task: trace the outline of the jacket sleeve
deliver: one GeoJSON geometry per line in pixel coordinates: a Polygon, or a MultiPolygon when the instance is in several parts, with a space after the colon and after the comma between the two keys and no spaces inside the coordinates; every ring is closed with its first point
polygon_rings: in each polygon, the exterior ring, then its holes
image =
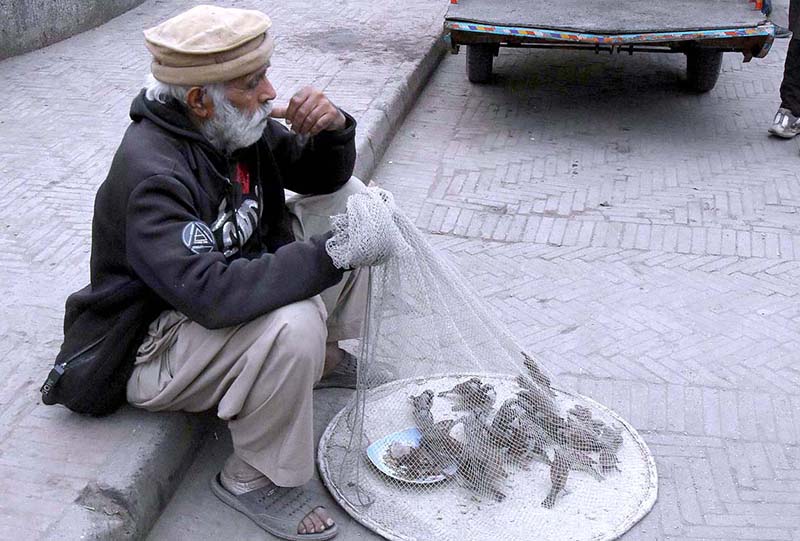
{"type": "Polygon", "coordinates": [[[228,262],[214,244],[213,236],[197,215],[189,189],[175,177],[153,176],[140,183],[132,193],[128,204],[126,230],[126,250],[129,263],[136,274],[167,303],[193,320],[208,328],[220,328],[240,324],[282,306],[316,295],[341,280],[343,272],[334,267],[324,248],[328,235],[313,237],[308,241],[288,243],[273,254],[266,253],[251,261],[243,258],[228,262]],[[198,244],[196,235],[211,242],[198,244]]]}
{"type": "Polygon", "coordinates": [[[289,130],[277,121],[270,120],[267,127],[266,140],[276,160],[284,181],[284,187],[302,195],[332,193],[345,184],[352,175],[356,159],[355,140],[356,121],[348,114],[343,111],[347,123],[343,129],[335,131],[324,131],[312,137],[299,135],[289,130]]]}

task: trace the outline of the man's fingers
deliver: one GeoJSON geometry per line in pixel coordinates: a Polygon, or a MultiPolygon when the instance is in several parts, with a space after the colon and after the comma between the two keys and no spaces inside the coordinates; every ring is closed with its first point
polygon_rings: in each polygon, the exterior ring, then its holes
{"type": "Polygon", "coordinates": [[[339,121],[341,115],[336,108],[323,93],[310,87],[305,87],[293,95],[286,107],[274,107],[272,116],[276,118],[284,118],[294,132],[304,135],[314,135],[329,128],[339,121]]]}
{"type": "Polygon", "coordinates": [[[293,125],[302,119],[297,118],[297,112],[300,108],[308,99],[312,91],[311,87],[305,87],[293,95],[289,102],[286,112],[285,118],[290,121],[293,125]]]}
{"type": "Polygon", "coordinates": [[[286,118],[287,112],[287,106],[274,106],[271,111],[269,117],[281,119],[286,118]]]}
{"type": "Polygon", "coordinates": [[[297,110],[293,118],[293,126],[296,131],[301,134],[306,134],[314,122],[309,123],[310,117],[315,110],[319,108],[319,102],[313,99],[313,97],[309,97],[297,110]]]}
{"type": "Polygon", "coordinates": [[[315,135],[314,131],[313,131],[316,126],[324,117],[329,112],[329,108],[323,104],[320,104],[304,118],[303,122],[298,127],[298,131],[299,133],[315,135]]]}
{"type": "Polygon", "coordinates": [[[336,118],[336,113],[334,112],[328,111],[317,120],[315,124],[311,128],[309,134],[313,136],[328,128],[336,118]]]}

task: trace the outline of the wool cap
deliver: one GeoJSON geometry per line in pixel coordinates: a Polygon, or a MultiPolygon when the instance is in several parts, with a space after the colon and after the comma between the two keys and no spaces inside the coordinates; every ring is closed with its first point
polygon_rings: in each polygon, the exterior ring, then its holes
{"type": "Polygon", "coordinates": [[[267,15],[259,11],[203,5],[199,5],[172,18],[144,31],[146,46],[153,56],[151,70],[154,77],[164,83],[190,86],[228,81],[251,73],[268,64],[275,45],[268,32],[272,22],[267,15]]]}

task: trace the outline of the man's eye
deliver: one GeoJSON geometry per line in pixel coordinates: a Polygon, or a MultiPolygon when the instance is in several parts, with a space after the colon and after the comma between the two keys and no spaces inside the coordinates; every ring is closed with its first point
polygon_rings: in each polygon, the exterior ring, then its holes
{"type": "Polygon", "coordinates": [[[254,89],[258,87],[261,80],[266,78],[266,74],[265,74],[258,77],[256,77],[252,79],[248,82],[247,87],[249,89],[254,89]]]}

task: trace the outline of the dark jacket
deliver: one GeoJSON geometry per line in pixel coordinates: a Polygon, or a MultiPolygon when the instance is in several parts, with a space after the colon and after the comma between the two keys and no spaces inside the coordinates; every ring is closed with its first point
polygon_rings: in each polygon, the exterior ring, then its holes
{"type": "Polygon", "coordinates": [[[95,201],[89,285],[67,298],[64,328],[64,341],[55,365],[64,372],[44,402],[60,402],[78,412],[105,414],[125,402],[125,388],[138,347],[149,325],[162,310],[175,309],[209,329],[237,325],[282,306],[317,294],[341,280],[342,272],[334,267],[324,248],[325,235],[301,243],[293,239],[284,198],[284,188],[303,194],[331,193],[346,183],[352,174],[355,160],[355,121],[348,115],[345,129],[308,138],[296,135],[271,118],[259,142],[228,157],[215,150],[196,130],[180,105],[173,101],[166,105],[144,99],[143,92],[133,102],[130,115],[132,119],[95,201]],[[249,173],[248,194],[238,182],[232,182],[238,164],[245,164],[249,173]]]}

